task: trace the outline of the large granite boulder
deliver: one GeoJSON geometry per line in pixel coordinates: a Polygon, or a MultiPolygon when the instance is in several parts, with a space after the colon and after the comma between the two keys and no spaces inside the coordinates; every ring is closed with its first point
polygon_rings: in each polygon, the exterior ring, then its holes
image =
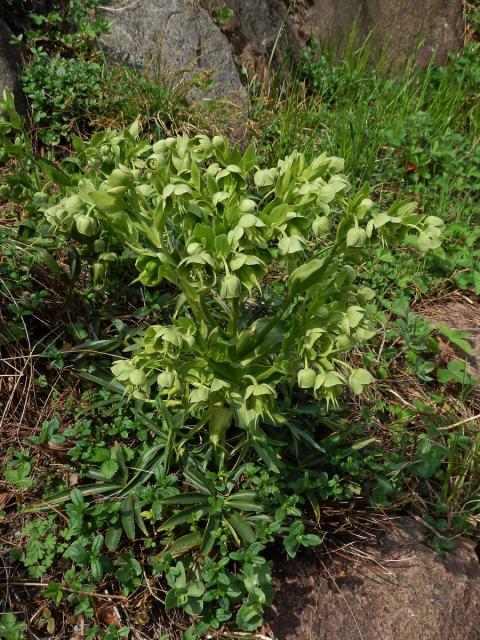
{"type": "Polygon", "coordinates": [[[316,40],[322,45],[341,52],[356,21],[358,43],[362,41],[373,31],[371,38],[375,57],[387,44],[391,51],[391,61],[402,62],[417,51],[419,42],[423,40],[418,52],[417,62],[421,65],[427,65],[435,52],[437,62],[444,62],[449,51],[457,51],[462,45],[464,28],[462,0],[341,0],[263,0],[200,0],[219,25],[230,41],[237,63],[259,76],[264,76],[270,61],[277,63],[309,41],[316,40]],[[223,7],[228,7],[233,14],[227,19],[222,19],[223,7]]]}
{"type": "Polygon", "coordinates": [[[10,44],[13,34],[5,23],[0,20],[0,98],[5,88],[9,88],[14,93],[17,108],[23,112],[25,108],[25,101],[21,87],[20,80],[21,67],[20,52],[16,46],[10,44]]]}
{"type": "Polygon", "coordinates": [[[473,543],[457,538],[455,547],[443,556],[436,555],[426,544],[427,530],[413,519],[404,518],[348,556],[349,547],[344,548],[345,559],[338,555],[332,560],[311,557],[289,562],[277,570],[276,587],[277,595],[266,632],[278,640],[454,640],[480,640],[480,628],[477,617],[480,605],[480,565],[473,543]]]}
{"type": "Polygon", "coordinates": [[[110,32],[102,39],[111,61],[126,62],[132,66],[144,68],[150,76],[160,82],[178,84],[183,83],[192,84],[187,96],[192,101],[204,98],[223,99],[240,108],[247,105],[247,95],[234,62],[228,41],[206,11],[194,0],[137,0],[133,2],[114,0],[105,9],[105,14],[111,22],[110,32]]]}
{"type": "Polygon", "coordinates": [[[296,18],[304,37],[317,39],[320,43],[328,41],[335,46],[342,46],[351,30],[353,24],[357,20],[359,41],[364,40],[371,32],[374,49],[377,53],[385,46],[389,47],[392,61],[403,62],[416,51],[422,41],[417,57],[418,64],[425,67],[435,55],[436,62],[443,63],[449,51],[458,51],[463,42],[464,24],[464,8],[462,0],[342,0],[313,0],[301,9],[296,18]]]}
{"type": "Polygon", "coordinates": [[[303,45],[296,26],[292,20],[286,3],[281,0],[265,0],[261,2],[257,0],[201,0],[202,4],[216,21],[230,42],[235,59],[238,65],[245,69],[248,78],[264,80],[270,71],[274,71],[284,60],[296,55],[303,45]]]}

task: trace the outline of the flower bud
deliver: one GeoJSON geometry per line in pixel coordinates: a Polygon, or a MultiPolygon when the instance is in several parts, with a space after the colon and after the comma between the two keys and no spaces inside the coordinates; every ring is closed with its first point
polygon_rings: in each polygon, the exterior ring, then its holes
{"type": "Polygon", "coordinates": [[[203,248],[201,244],[197,242],[192,242],[187,245],[186,250],[189,255],[193,255],[198,253],[202,251],[203,248]]]}
{"type": "Polygon", "coordinates": [[[355,214],[358,219],[362,219],[366,214],[368,212],[373,208],[374,204],[372,200],[368,198],[364,198],[356,208],[355,210],[355,214]]]}
{"type": "Polygon", "coordinates": [[[68,212],[72,214],[77,213],[81,210],[83,206],[83,202],[78,195],[73,195],[62,200],[62,205],[68,212]]]}
{"type": "Polygon", "coordinates": [[[167,145],[165,140],[163,139],[162,139],[154,143],[153,148],[154,153],[165,153],[167,150],[167,145]]]}
{"type": "Polygon", "coordinates": [[[79,233],[86,236],[90,236],[94,235],[96,231],[96,227],[95,220],[87,215],[81,214],[76,217],[76,226],[79,233]]]}
{"type": "Polygon", "coordinates": [[[298,383],[299,387],[304,389],[313,388],[315,383],[316,375],[315,371],[310,368],[304,368],[298,372],[298,383]]]}
{"type": "Polygon", "coordinates": [[[93,266],[93,281],[94,285],[98,285],[102,283],[105,277],[105,267],[100,263],[94,263],[93,266]]]}
{"type": "Polygon", "coordinates": [[[97,253],[101,253],[105,250],[106,246],[106,242],[102,239],[98,239],[94,241],[93,248],[96,254],[97,253]]]}
{"type": "Polygon", "coordinates": [[[132,181],[131,171],[126,168],[125,169],[115,168],[111,173],[107,181],[114,187],[126,187],[130,185],[132,181]]]}
{"type": "Polygon", "coordinates": [[[331,227],[331,223],[328,217],[324,216],[316,217],[312,225],[312,231],[316,237],[321,237],[325,235],[330,231],[331,227]]]}
{"type": "Polygon", "coordinates": [[[114,252],[108,252],[107,253],[103,253],[97,257],[97,258],[103,262],[114,262],[118,259],[118,255],[114,252]]]}
{"type": "Polygon", "coordinates": [[[58,207],[57,209],[56,209],[54,217],[55,217],[55,221],[60,224],[62,223],[69,218],[70,214],[63,207],[59,206],[58,207]]]}
{"type": "Polygon", "coordinates": [[[225,138],[222,136],[218,136],[218,135],[213,137],[212,142],[213,146],[218,150],[223,150],[225,146],[225,138]]]}
{"type": "Polygon", "coordinates": [[[157,383],[160,388],[170,388],[174,386],[175,382],[175,377],[174,373],[168,371],[164,371],[158,375],[157,379],[157,383]]]}
{"type": "Polygon", "coordinates": [[[237,276],[233,275],[229,275],[224,278],[222,282],[221,289],[220,293],[222,297],[227,299],[236,298],[240,296],[241,290],[241,281],[237,276]]]}
{"type": "Polygon", "coordinates": [[[195,150],[199,152],[209,152],[212,146],[212,142],[211,141],[207,136],[201,135],[202,136],[198,136],[197,143],[195,150]]]}
{"type": "Polygon", "coordinates": [[[241,212],[244,213],[249,213],[253,211],[256,207],[256,203],[252,200],[247,198],[244,198],[240,203],[239,207],[241,212]]]}
{"type": "Polygon", "coordinates": [[[346,243],[348,247],[354,247],[358,248],[363,246],[367,239],[367,235],[365,230],[361,228],[357,227],[352,227],[347,234],[346,243]]]}
{"type": "Polygon", "coordinates": [[[123,194],[127,189],[127,187],[125,186],[115,186],[117,187],[112,187],[107,189],[106,192],[110,195],[115,196],[119,196],[123,194]]]}
{"type": "Polygon", "coordinates": [[[145,382],[146,378],[146,377],[145,373],[141,370],[136,369],[130,373],[129,379],[132,384],[136,386],[140,386],[145,382]]]}

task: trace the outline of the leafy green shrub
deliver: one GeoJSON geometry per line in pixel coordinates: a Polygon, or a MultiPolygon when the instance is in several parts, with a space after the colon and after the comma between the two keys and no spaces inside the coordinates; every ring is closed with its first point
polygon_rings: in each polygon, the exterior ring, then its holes
{"type": "Polygon", "coordinates": [[[361,84],[363,90],[373,83],[375,76],[374,69],[370,67],[366,69],[362,66],[355,67],[344,60],[334,60],[334,56],[328,52],[319,53],[319,43],[313,43],[302,52],[299,68],[299,72],[306,81],[309,87],[326,102],[332,104],[343,97],[356,91],[356,87],[361,84]]]}
{"type": "Polygon", "coordinates": [[[425,208],[431,205],[441,208],[442,212],[450,213],[447,208],[454,203],[453,196],[462,203],[465,218],[474,212],[479,200],[475,186],[480,176],[480,150],[477,144],[473,146],[467,135],[448,129],[444,132],[439,132],[435,119],[427,113],[420,111],[407,118],[396,131],[385,131],[386,142],[397,152],[393,159],[384,165],[382,175],[383,179],[392,182],[402,180],[405,188],[420,195],[425,208]]]}
{"type": "Polygon", "coordinates": [[[56,205],[45,210],[47,221],[88,246],[97,256],[97,264],[117,258],[107,245],[117,241],[135,251],[140,283],[155,287],[165,279],[181,293],[174,326],[150,328],[133,349],[137,352],[132,361],[115,365],[118,378],[132,382],[138,396],[145,397],[156,383],[183,406],[191,404],[193,413],[211,404],[228,405],[242,424],[253,426],[247,414],[255,406],[259,415],[266,416],[275,404],[273,386],[285,375],[299,377],[301,388],[314,388],[316,396],[334,400],[351,375],[350,384],[355,392],[360,390],[362,376],[340,362],[339,356],[373,334],[361,304],[366,295],[354,286],[354,267],[372,238],[397,241],[409,231],[418,233],[417,241],[422,251],[439,246],[441,220],[432,216],[425,218],[414,213],[415,205],[396,202],[386,214],[377,212],[364,192],[348,200],[343,196],[349,185],[340,171],[344,164],[339,159],[321,156],[308,165],[302,155],[294,153],[273,168],[258,170],[252,147],[242,157],[237,150],[229,151],[223,138],[172,138],[149,145],[132,145],[132,134],[117,135],[108,150],[107,139],[99,140],[108,158],[123,142],[129,149],[131,167],[121,164],[96,183],[84,180],[56,205]],[[269,372],[272,356],[283,354],[291,366],[269,372]],[[210,386],[216,377],[230,381],[210,393],[210,386]],[[236,406],[236,394],[245,395],[252,401],[236,406]],[[267,276],[276,273],[282,277],[272,282],[267,276]],[[158,382],[156,371],[166,375],[158,382]],[[257,389],[259,371],[263,385],[257,389]],[[187,378],[176,367],[190,372],[187,378]]]}
{"type": "Polygon", "coordinates": [[[40,126],[39,136],[45,144],[58,144],[61,138],[76,129],[80,129],[88,124],[91,112],[95,112],[101,94],[103,67],[94,61],[71,58],[66,58],[58,54],[51,58],[47,52],[40,50],[34,50],[32,58],[23,75],[23,88],[32,108],[32,118],[34,123],[40,126]]]}
{"type": "Polygon", "coordinates": [[[26,63],[22,79],[24,91],[28,99],[32,114],[32,123],[39,128],[38,137],[42,143],[57,145],[61,138],[68,138],[72,132],[83,128],[87,129],[92,117],[97,113],[103,85],[103,65],[97,42],[100,35],[108,29],[108,20],[98,12],[100,0],[69,0],[65,2],[57,0],[41,4],[28,1],[4,8],[6,18],[15,26],[16,40],[23,45],[26,63]]]}
{"type": "Polygon", "coordinates": [[[84,52],[90,48],[93,40],[99,36],[107,27],[107,19],[97,12],[100,5],[108,4],[109,0],[50,0],[46,2],[38,2],[38,0],[7,0],[0,8],[0,15],[21,32],[19,39],[35,46],[40,42],[47,44],[49,48],[55,46],[55,43],[84,52]]]}

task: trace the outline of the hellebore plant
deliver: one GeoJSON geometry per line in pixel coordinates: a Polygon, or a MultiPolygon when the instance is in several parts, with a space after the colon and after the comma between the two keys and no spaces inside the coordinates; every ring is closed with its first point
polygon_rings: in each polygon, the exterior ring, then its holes
{"type": "Polygon", "coordinates": [[[295,393],[295,387],[328,404],[335,404],[346,386],[356,395],[374,379],[368,370],[351,366],[345,356],[376,333],[368,314],[373,292],[357,283],[357,267],[367,260],[372,243],[396,244],[408,234],[415,237],[420,252],[438,246],[442,223],[439,218],[417,214],[413,202],[395,202],[386,213],[378,211],[365,191],[350,196],[341,158],[320,155],[308,164],[303,154],[294,152],[271,168],[260,168],[252,146],[242,154],[236,149],[230,150],[224,137],[167,138],[152,145],[135,142],[135,130],[122,134],[107,134],[97,143],[103,159],[101,178],[82,178],[68,196],[45,211],[46,220],[89,245],[95,257],[94,274],[97,280],[105,277],[106,267],[117,259],[119,247],[135,252],[139,281],[148,288],[171,284],[178,293],[171,323],[148,326],[129,346],[130,358],[115,361],[111,371],[133,396],[150,401],[160,398],[166,408],[182,412],[185,422],[194,421],[189,436],[206,431],[220,465],[230,451],[253,447],[271,470],[278,471],[278,463],[263,425],[285,425],[281,398],[295,393]],[[241,430],[242,436],[231,444],[229,429],[241,430]]]}

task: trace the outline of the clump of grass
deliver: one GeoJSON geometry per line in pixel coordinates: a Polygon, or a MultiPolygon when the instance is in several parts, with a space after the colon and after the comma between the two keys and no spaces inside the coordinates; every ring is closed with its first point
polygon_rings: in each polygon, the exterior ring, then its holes
{"type": "Polygon", "coordinates": [[[476,98],[479,89],[480,69],[478,44],[469,44],[460,56],[452,55],[446,67],[437,69],[432,62],[424,71],[415,67],[415,55],[405,65],[403,71],[392,76],[386,75],[389,54],[383,52],[375,66],[371,65],[372,50],[369,41],[360,46],[355,44],[355,38],[351,37],[344,56],[339,60],[332,51],[320,51],[314,44],[304,52],[301,65],[289,83],[274,82],[269,97],[257,99],[255,103],[258,120],[271,116],[270,125],[263,128],[258,142],[267,153],[275,153],[300,143],[312,154],[320,148],[330,153],[336,153],[344,158],[353,178],[362,182],[375,178],[381,179],[384,171],[397,160],[396,146],[391,142],[408,131],[412,118],[425,113],[434,123],[436,136],[442,136],[452,129],[463,135],[473,148],[480,134],[480,107],[476,98]]]}

